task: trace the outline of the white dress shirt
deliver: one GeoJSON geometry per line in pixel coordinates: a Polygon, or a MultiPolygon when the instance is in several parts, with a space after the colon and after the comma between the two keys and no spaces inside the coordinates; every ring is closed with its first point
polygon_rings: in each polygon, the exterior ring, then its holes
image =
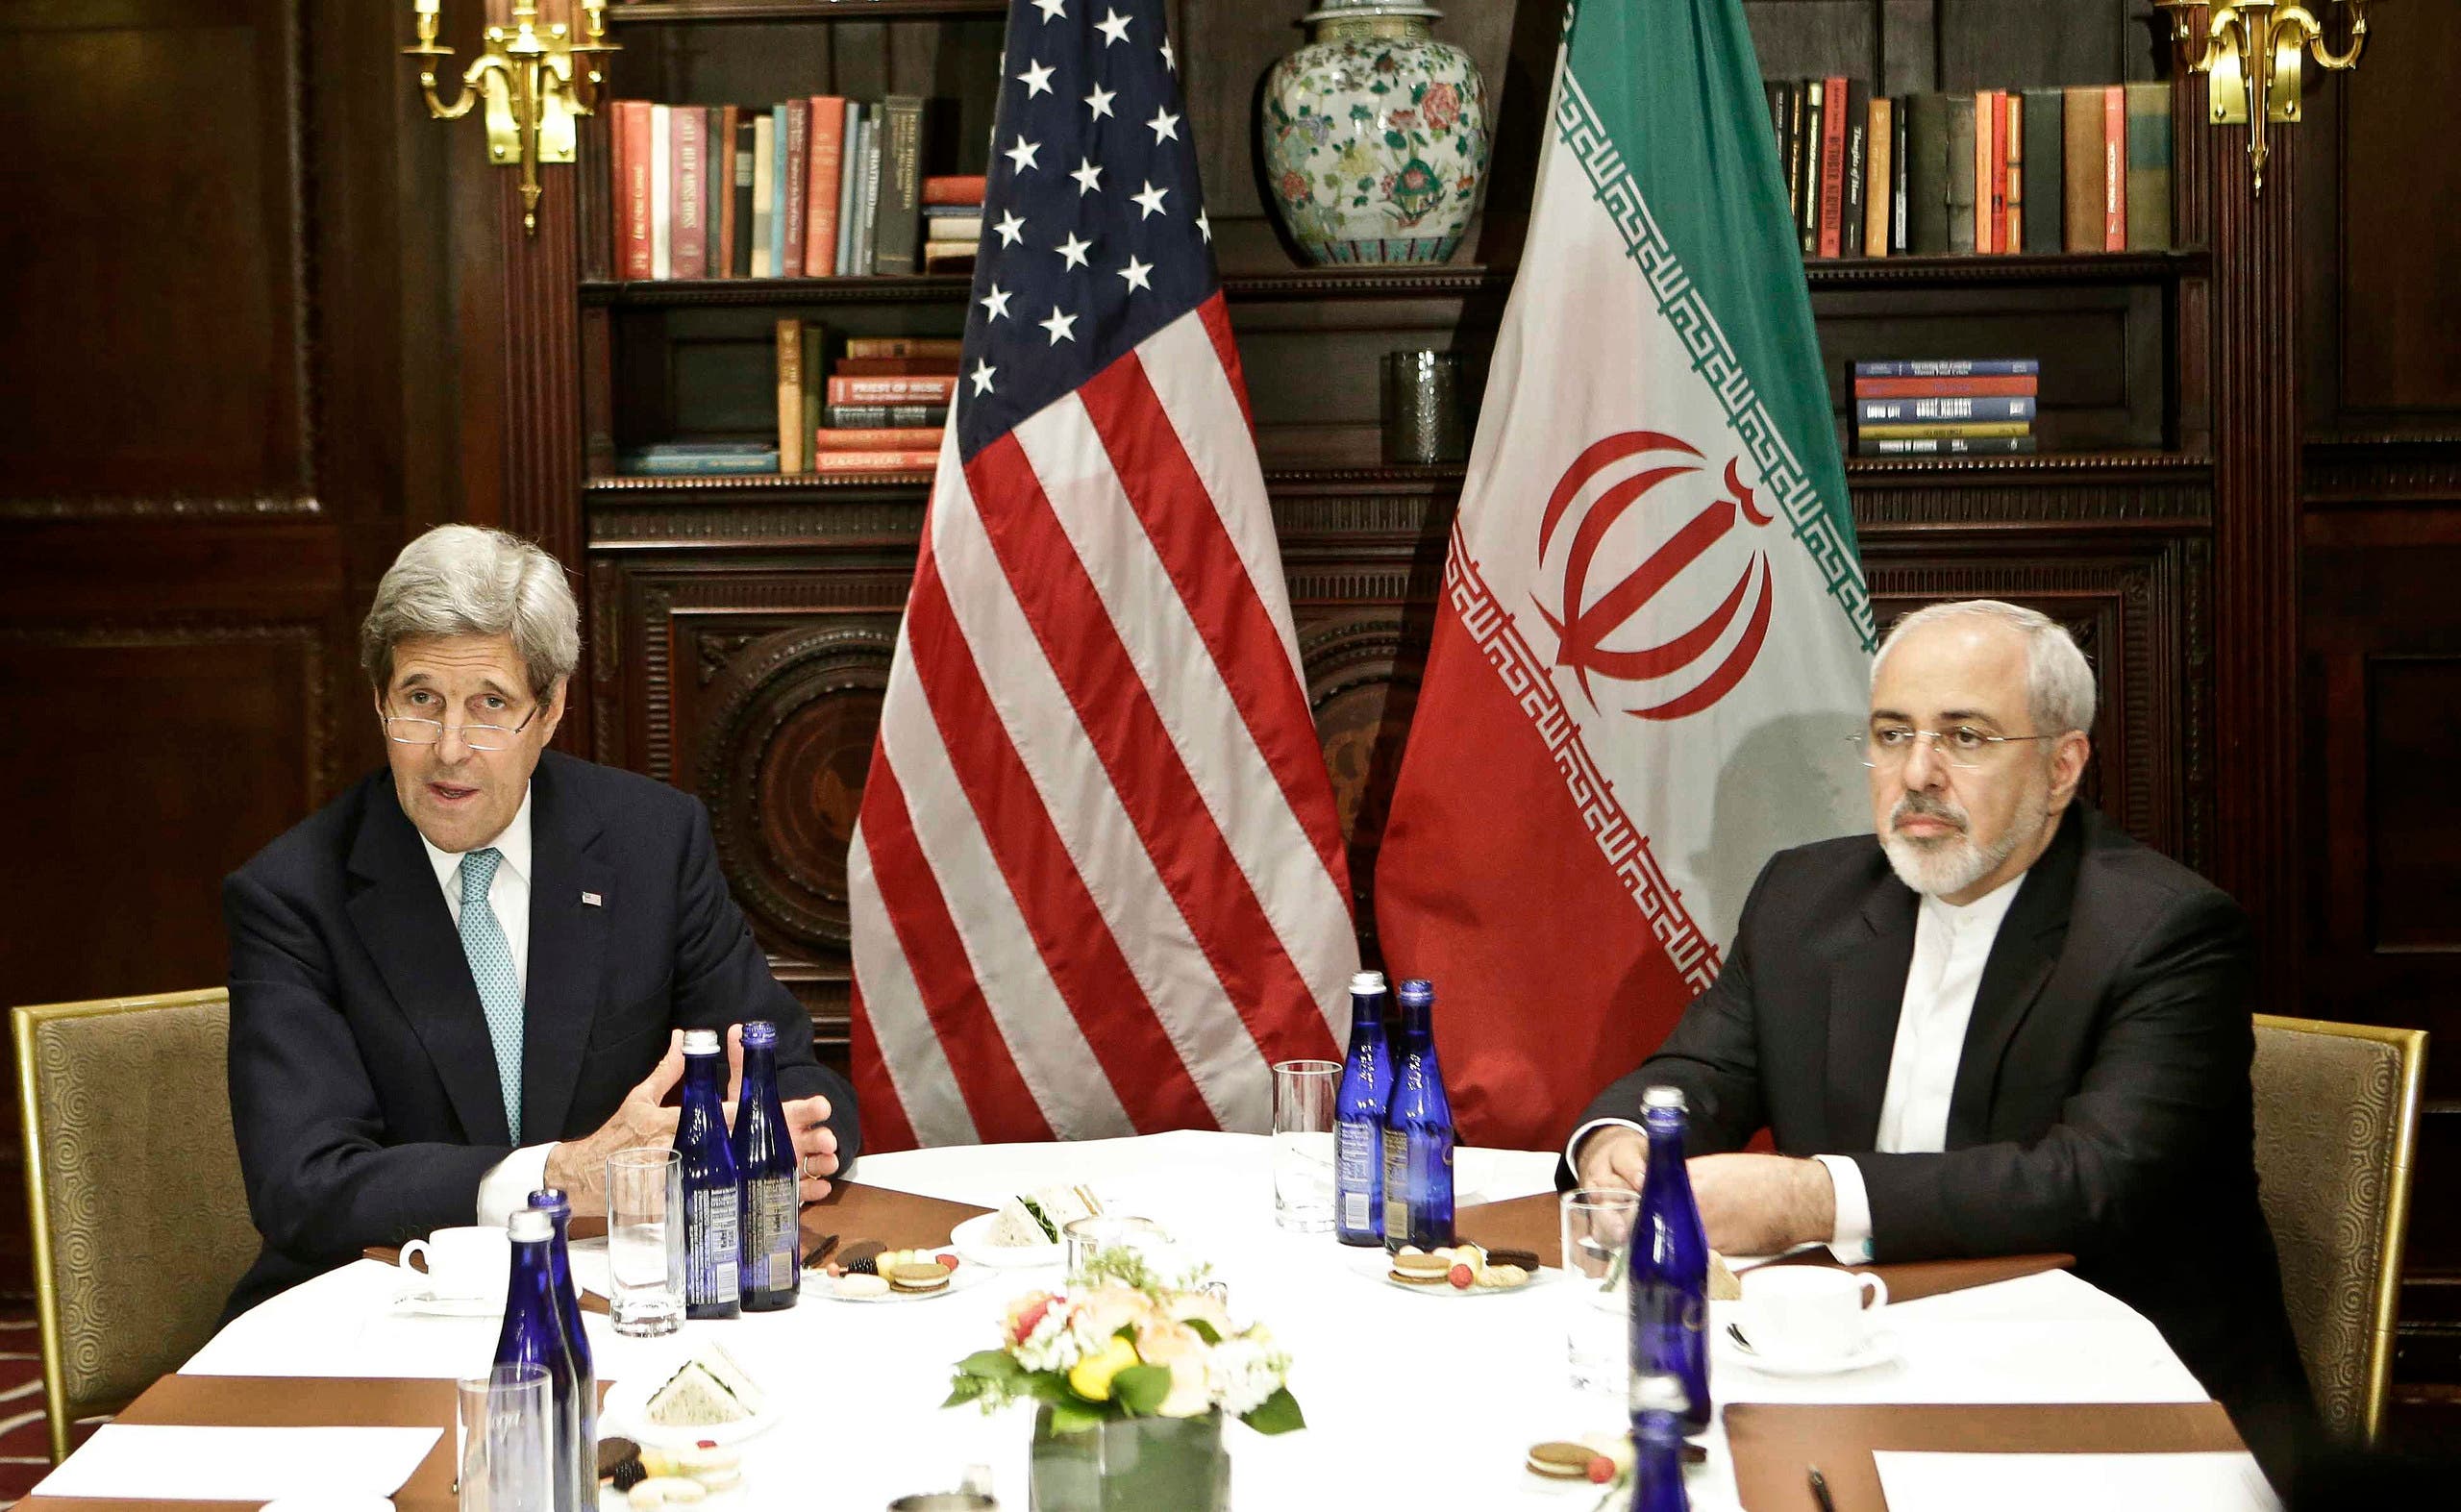
{"type": "MultiPolygon", "coordinates": [[[[530,899],[534,863],[531,794],[526,787],[520,806],[505,830],[480,849],[494,848],[502,856],[492,878],[486,899],[507,941],[515,977],[526,998],[528,951],[531,916],[530,899]]],[[[528,1195],[542,1183],[546,1162],[555,1147],[554,1143],[520,1148],[484,1176],[479,1190],[475,1223],[499,1227],[527,1203],[528,1195]]],[[[460,854],[440,851],[421,835],[421,839],[458,932],[461,911],[460,854]]]]}
{"type": "MultiPolygon", "coordinates": [[[[1876,1149],[1884,1153],[1944,1151],[1950,1107],[1976,995],[1996,935],[2024,878],[2024,873],[1963,906],[1925,895],[1918,909],[1915,935],[1876,1139],[1876,1149]]],[[[1848,1155],[1815,1154],[1831,1175],[1836,1223],[1828,1243],[1839,1261],[1857,1264],[1872,1257],[1872,1227],[1867,1190],[1858,1166],[1848,1155]]],[[[1604,1119],[1581,1126],[1567,1144],[1568,1162],[1590,1132],[1604,1124],[1639,1128],[1623,1119],[1604,1119]]]]}

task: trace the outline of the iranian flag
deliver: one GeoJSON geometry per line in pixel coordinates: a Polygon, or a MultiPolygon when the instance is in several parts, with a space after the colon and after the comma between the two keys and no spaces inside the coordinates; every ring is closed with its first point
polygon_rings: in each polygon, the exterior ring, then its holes
{"type": "Polygon", "coordinates": [[[1646,1056],[1718,971],[1754,875],[1776,850],[1868,827],[1860,767],[1849,740],[1863,725],[1873,626],[1797,243],[1741,0],[1574,0],[1560,51],[1523,268],[1503,322],[1447,562],[1436,628],[1377,870],[1378,922],[1388,965],[1437,984],[1437,1040],[1464,1140],[1488,1147],[1554,1148],[1596,1091],[1646,1056]]]}

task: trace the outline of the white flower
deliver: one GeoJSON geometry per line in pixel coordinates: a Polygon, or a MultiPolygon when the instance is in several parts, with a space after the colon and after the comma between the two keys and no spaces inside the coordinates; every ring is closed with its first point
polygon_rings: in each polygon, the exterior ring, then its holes
{"type": "Polygon", "coordinates": [[[1244,1416],[1260,1405],[1283,1384],[1288,1362],[1270,1348],[1270,1343],[1249,1335],[1229,1339],[1209,1352],[1206,1361],[1209,1394],[1231,1416],[1244,1416]]]}
{"type": "Polygon", "coordinates": [[[1026,1337],[1018,1342],[1011,1353],[1029,1371],[1067,1371],[1076,1365],[1085,1354],[1084,1343],[1072,1326],[1075,1309],[1063,1302],[1055,1304],[1048,1309],[1026,1337]]]}

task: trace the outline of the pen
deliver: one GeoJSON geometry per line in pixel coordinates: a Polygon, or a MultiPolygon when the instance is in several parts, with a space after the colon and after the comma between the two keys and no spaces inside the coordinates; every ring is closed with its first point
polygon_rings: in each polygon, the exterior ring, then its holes
{"type": "Polygon", "coordinates": [[[1826,1479],[1817,1466],[1809,1466],[1807,1473],[1808,1483],[1815,1501],[1821,1512],[1836,1512],[1836,1507],[1826,1479]]]}

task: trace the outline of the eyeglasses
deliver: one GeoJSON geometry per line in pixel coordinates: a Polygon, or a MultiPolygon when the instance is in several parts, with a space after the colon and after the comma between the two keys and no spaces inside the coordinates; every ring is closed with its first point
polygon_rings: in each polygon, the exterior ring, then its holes
{"type": "Polygon", "coordinates": [[[1903,765],[1918,743],[1928,739],[1936,755],[1950,766],[1970,771],[1993,764],[2010,744],[2059,739],[2057,734],[1994,735],[1965,725],[1945,731],[1934,731],[1901,725],[1877,725],[1850,738],[1862,754],[1861,764],[1868,768],[1896,768],[1903,765]]]}
{"type": "MultiPolygon", "coordinates": [[[[521,731],[534,719],[542,705],[534,705],[519,725],[510,728],[486,724],[463,724],[458,727],[464,743],[472,750],[493,752],[510,749],[521,731]]],[[[383,722],[388,740],[401,744],[429,745],[439,743],[447,728],[441,721],[416,716],[384,716],[383,722]]]]}

